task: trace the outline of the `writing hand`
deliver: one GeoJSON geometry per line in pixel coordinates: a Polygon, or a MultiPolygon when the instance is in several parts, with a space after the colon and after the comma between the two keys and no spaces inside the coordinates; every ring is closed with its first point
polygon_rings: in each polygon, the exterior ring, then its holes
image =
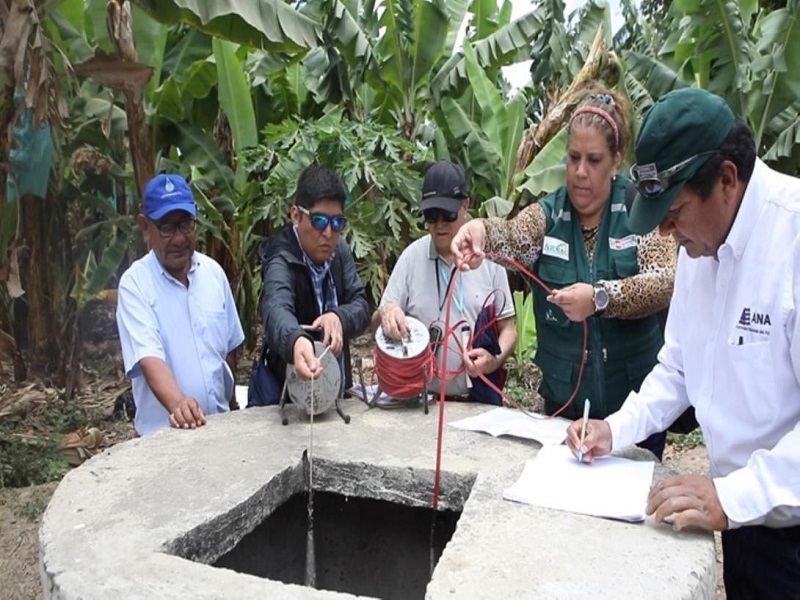
{"type": "Polygon", "coordinates": [[[586,435],[581,446],[580,440],[583,423],[583,419],[576,419],[567,427],[567,445],[577,457],[579,450],[582,454],[582,462],[591,463],[596,458],[610,453],[612,448],[612,439],[610,427],[607,422],[603,420],[589,419],[586,426],[586,435]]]}

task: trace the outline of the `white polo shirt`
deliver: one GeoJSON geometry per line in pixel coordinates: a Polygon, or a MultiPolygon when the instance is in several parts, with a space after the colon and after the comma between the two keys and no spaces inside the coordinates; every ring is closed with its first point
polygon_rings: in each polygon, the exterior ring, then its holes
{"type": "Polygon", "coordinates": [[[244,336],[228,280],[222,268],[212,259],[198,252],[193,253],[188,288],[164,270],[152,251],[131,265],[121,278],[118,295],[117,320],[126,374],[131,380],[136,408],[135,427],[140,436],[169,425],[168,412],[156,398],[146,381],[139,365],[141,358],[158,357],[167,363],[183,393],[196,399],[207,416],[228,411],[235,378],[225,360],[226,356],[243,342],[244,336]]]}
{"type": "MultiPolygon", "coordinates": [[[[400,256],[381,299],[381,306],[389,303],[398,305],[406,314],[420,320],[427,328],[436,323],[444,330],[446,310],[446,295],[452,266],[440,257],[430,235],[425,235],[408,246],[400,256]]],[[[479,269],[459,273],[455,281],[450,320],[451,327],[463,319],[469,331],[473,331],[478,315],[493,290],[498,290],[489,301],[494,303],[499,320],[514,316],[514,306],[509,287],[506,271],[493,262],[485,260],[479,269]]],[[[448,345],[448,371],[455,372],[463,363],[457,341],[450,335],[448,345]]],[[[451,395],[466,395],[469,391],[466,381],[466,373],[448,380],[446,394],[451,395]]],[[[428,389],[437,392],[441,388],[436,380],[428,389]]],[[[442,349],[439,353],[439,369],[442,373],[442,349]]]]}
{"type": "Polygon", "coordinates": [[[715,258],[692,259],[681,250],[664,343],[658,364],[644,382],[639,393],[632,393],[619,412],[608,417],[615,449],[645,439],[648,434],[665,429],[689,404],[694,405],[708,450],[713,481],[731,527],[762,524],[773,527],[800,526],[800,320],[797,313],[800,300],[800,180],[777,173],[758,160],[733,226],[715,258]]]}

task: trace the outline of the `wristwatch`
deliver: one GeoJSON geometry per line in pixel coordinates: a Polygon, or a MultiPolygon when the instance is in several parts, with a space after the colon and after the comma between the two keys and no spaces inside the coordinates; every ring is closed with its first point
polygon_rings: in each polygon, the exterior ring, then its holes
{"type": "Polygon", "coordinates": [[[594,315],[597,316],[601,315],[607,308],[609,303],[609,296],[607,291],[602,284],[595,284],[593,288],[593,301],[595,309],[594,315]]]}

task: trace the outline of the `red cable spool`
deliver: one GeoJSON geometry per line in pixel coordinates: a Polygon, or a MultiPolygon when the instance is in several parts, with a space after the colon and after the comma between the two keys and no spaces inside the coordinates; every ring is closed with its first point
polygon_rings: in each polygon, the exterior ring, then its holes
{"type": "Polygon", "coordinates": [[[435,375],[435,361],[430,345],[430,335],[428,330],[418,319],[407,317],[407,322],[409,329],[409,339],[400,341],[387,338],[380,326],[375,335],[376,344],[373,351],[375,363],[375,374],[380,388],[390,396],[397,399],[409,399],[418,397],[435,375]]]}

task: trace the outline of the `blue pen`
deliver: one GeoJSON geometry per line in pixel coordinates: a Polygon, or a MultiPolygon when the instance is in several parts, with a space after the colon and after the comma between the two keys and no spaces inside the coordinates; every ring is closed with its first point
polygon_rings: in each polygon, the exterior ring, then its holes
{"type": "Polygon", "coordinates": [[[583,446],[584,441],[586,433],[587,424],[589,416],[590,408],[590,402],[588,398],[585,401],[583,415],[583,421],[581,431],[580,442],[577,454],[577,458],[578,462],[582,462],[583,454],[581,450],[583,446]]]}

